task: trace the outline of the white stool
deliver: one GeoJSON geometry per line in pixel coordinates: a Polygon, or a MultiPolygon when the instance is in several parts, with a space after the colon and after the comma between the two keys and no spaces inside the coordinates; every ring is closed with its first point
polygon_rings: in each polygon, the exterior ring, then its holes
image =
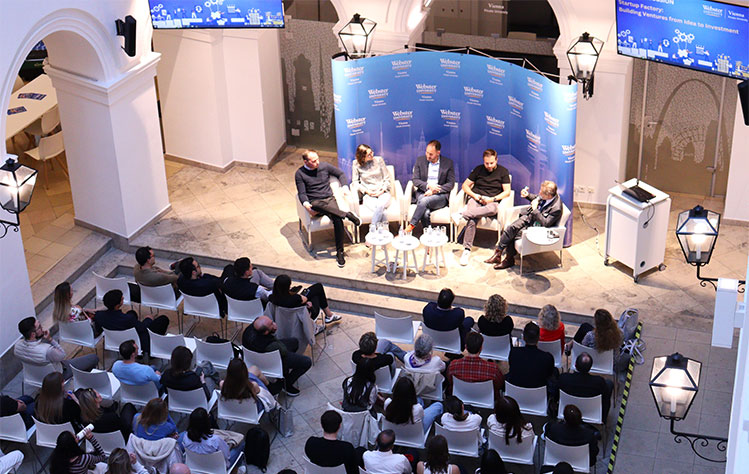
{"type": "Polygon", "coordinates": [[[401,236],[399,235],[393,239],[392,244],[396,250],[396,254],[394,264],[394,274],[397,270],[400,253],[403,255],[403,278],[406,278],[408,267],[412,268],[417,275],[419,272],[415,251],[420,245],[419,239],[411,235],[405,235],[401,236]],[[413,262],[409,266],[408,259],[408,252],[411,252],[413,262]]]}
{"type": "Polygon", "coordinates": [[[428,234],[424,233],[420,239],[420,243],[426,247],[422,268],[422,272],[426,271],[427,264],[433,262],[435,266],[437,276],[440,276],[440,266],[445,265],[444,246],[448,241],[447,235],[439,233],[428,234]]]}
{"type": "Polygon", "coordinates": [[[394,237],[392,233],[386,231],[384,232],[369,232],[365,237],[365,241],[372,246],[372,253],[371,272],[375,273],[375,267],[379,264],[385,264],[386,272],[389,264],[389,258],[387,246],[389,244],[393,241],[394,237]],[[384,254],[384,258],[377,259],[376,256],[378,247],[382,247],[384,254]]]}

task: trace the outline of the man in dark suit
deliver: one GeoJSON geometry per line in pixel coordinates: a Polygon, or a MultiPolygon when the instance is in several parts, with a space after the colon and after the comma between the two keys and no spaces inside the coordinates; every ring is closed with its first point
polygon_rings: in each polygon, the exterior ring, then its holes
{"type": "Polygon", "coordinates": [[[557,192],[557,185],[552,181],[547,180],[541,183],[539,195],[529,193],[527,186],[521,190],[520,195],[531,202],[530,207],[521,213],[520,217],[512,223],[504,228],[493,256],[484,262],[494,264],[494,269],[506,269],[515,265],[514,257],[516,253],[514,242],[521,234],[523,230],[534,225],[539,225],[543,227],[552,227],[557,225],[561,218],[563,210],[563,204],[557,192]],[[502,261],[502,252],[505,252],[505,257],[502,261]]]}
{"type": "Polygon", "coordinates": [[[179,278],[177,282],[179,290],[184,294],[192,296],[200,297],[214,294],[218,302],[219,308],[222,315],[226,315],[227,305],[226,299],[221,288],[221,279],[215,275],[203,274],[200,266],[196,259],[192,257],[188,257],[181,260],[179,264],[180,274],[179,278]]]}
{"type": "Polygon", "coordinates": [[[427,327],[435,331],[450,331],[455,329],[459,329],[461,344],[461,351],[465,348],[465,337],[474,325],[474,319],[471,317],[465,317],[465,311],[461,308],[452,306],[454,299],[454,294],[450,288],[444,288],[439,293],[437,302],[430,302],[423,308],[422,312],[423,324],[427,327]]]}
{"type": "Polygon", "coordinates": [[[568,394],[577,397],[593,397],[598,395],[602,395],[603,420],[607,419],[611,401],[611,396],[613,389],[613,382],[600,376],[592,375],[589,373],[593,362],[591,357],[587,352],[583,352],[577,358],[575,364],[576,372],[565,373],[560,375],[558,381],[558,388],[568,394]]]}
{"type": "Polygon", "coordinates": [[[273,281],[268,277],[264,275],[271,285],[267,287],[261,283],[255,282],[253,276],[254,270],[249,257],[242,257],[234,261],[233,267],[233,275],[229,276],[224,280],[222,285],[224,294],[229,297],[238,300],[246,301],[258,298],[262,299],[263,305],[267,302],[271,292],[273,281]]]}
{"type": "Polygon", "coordinates": [[[533,322],[528,322],[523,331],[524,347],[512,347],[508,359],[510,370],[506,377],[507,381],[513,385],[525,388],[536,388],[548,385],[549,381],[556,376],[558,372],[555,366],[553,357],[550,353],[542,351],[537,347],[541,329],[533,322]]]}
{"type": "Polygon", "coordinates": [[[121,312],[121,308],[123,304],[123,295],[121,290],[116,289],[108,291],[104,296],[102,300],[107,310],[100,310],[95,312],[94,319],[95,328],[99,333],[103,329],[119,331],[135,328],[139,336],[141,346],[144,352],[150,353],[150,338],[147,329],[159,335],[165,335],[170,322],[167,316],[163,315],[158,316],[153,320],[146,318],[142,321],[138,321],[138,316],[135,311],[131,310],[126,313],[121,312]]]}
{"type": "Polygon", "coordinates": [[[582,412],[574,405],[568,405],[564,407],[563,414],[564,420],[561,422],[555,420],[548,423],[544,428],[544,434],[546,438],[556,443],[566,446],[578,446],[589,445],[589,462],[591,466],[595,464],[598,452],[598,439],[600,439],[600,433],[596,430],[582,423],[582,412]]]}
{"type": "Polygon", "coordinates": [[[441,143],[437,140],[432,140],[427,144],[426,154],[417,158],[413,171],[414,200],[411,202],[417,205],[408,227],[408,231],[412,230],[420,220],[425,228],[431,224],[430,217],[430,212],[447,206],[450,193],[455,184],[455,172],[452,160],[441,155],[441,143]]]}

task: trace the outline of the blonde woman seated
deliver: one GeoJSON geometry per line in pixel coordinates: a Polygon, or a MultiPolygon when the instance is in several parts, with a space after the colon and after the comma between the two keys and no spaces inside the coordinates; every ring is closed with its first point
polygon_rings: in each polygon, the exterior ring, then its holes
{"type": "Polygon", "coordinates": [[[487,420],[487,427],[493,434],[504,438],[505,443],[509,446],[511,439],[516,438],[516,443],[521,443],[529,439],[533,438],[534,434],[532,424],[525,421],[517,403],[513,398],[504,396],[499,398],[495,402],[494,413],[489,416],[487,420]]]}
{"type": "Polygon", "coordinates": [[[111,453],[107,462],[106,474],[129,474],[133,473],[138,474],[147,474],[150,472],[137,461],[135,454],[128,453],[124,448],[115,448],[111,453]]]}
{"type": "Polygon", "coordinates": [[[71,286],[68,282],[64,282],[57,285],[54,291],[54,296],[53,317],[55,321],[62,322],[70,322],[86,320],[91,320],[95,313],[85,310],[80,306],[72,303],[73,292],[71,286]]]}
{"type": "Polygon", "coordinates": [[[479,318],[478,323],[479,330],[482,335],[493,337],[502,336],[510,334],[514,328],[514,323],[512,317],[507,314],[508,305],[506,300],[498,294],[494,294],[488,298],[484,306],[484,314],[479,318]]]}
{"type": "Polygon", "coordinates": [[[371,224],[375,224],[388,221],[385,212],[391,201],[391,196],[389,192],[390,182],[390,176],[385,163],[382,157],[375,157],[373,151],[368,145],[362,144],[357,147],[352,167],[352,184],[356,183],[359,187],[359,198],[361,203],[373,212],[371,224]]]}
{"type": "Polygon", "coordinates": [[[277,407],[277,403],[273,396],[267,388],[267,380],[256,366],[252,366],[249,371],[242,360],[235,358],[229,362],[226,373],[226,378],[220,382],[221,397],[226,400],[238,400],[253,399],[256,404],[258,413],[264,411],[271,411],[277,407]]]}
{"type": "Polygon", "coordinates": [[[565,328],[558,311],[554,305],[547,304],[539,311],[538,320],[538,324],[540,328],[540,334],[539,341],[552,341],[559,340],[562,347],[564,349],[565,337],[565,328]]]}

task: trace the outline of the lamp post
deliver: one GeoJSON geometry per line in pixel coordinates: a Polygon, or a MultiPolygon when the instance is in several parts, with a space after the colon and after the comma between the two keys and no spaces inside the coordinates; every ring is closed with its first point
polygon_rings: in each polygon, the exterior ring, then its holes
{"type": "Polygon", "coordinates": [[[573,81],[582,83],[583,97],[587,100],[593,95],[594,75],[595,68],[604,43],[603,41],[592,36],[586,32],[572,43],[566,53],[568,58],[573,75],[568,76],[569,83],[573,81]]]}
{"type": "Polygon", "coordinates": [[[654,358],[649,385],[654,400],[660,416],[670,421],[670,429],[676,443],[680,443],[684,440],[688,441],[695,454],[701,458],[713,462],[725,462],[725,460],[719,460],[706,457],[698,452],[695,445],[698,441],[700,447],[707,447],[710,441],[717,441],[716,449],[721,452],[726,452],[727,438],[675,431],[675,421],[684,420],[699,390],[699,380],[701,369],[701,363],[683,356],[678,352],[671,355],[654,358]]]}
{"type": "Polygon", "coordinates": [[[366,57],[370,54],[373,31],[377,24],[375,21],[361,17],[357,12],[353,17],[338,33],[339,38],[343,46],[347,56],[353,59],[358,59],[366,57]]]}
{"type": "MultiPolygon", "coordinates": [[[[720,214],[706,209],[699,205],[691,209],[680,213],[677,220],[676,235],[686,260],[690,264],[697,267],[697,277],[700,281],[700,285],[704,288],[708,282],[716,289],[717,278],[701,277],[700,268],[708,264],[717,240],[720,224],[720,214]]],[[[745,281],[740,280],[739,285],[745,285],[745,281]]],[[[740,288],[738,292],[743,292],[744,288],[740,288]]]]}
{"type": "Polygon", "coordinates": [[[20,221],[17,215],[24,210],[29,204],[35,184],[37,176],[37,171],[31,168],[21,164],[16,161],[17,156],[8,154],[8,158],[4,165],[0,167],[0,206],[8,213],[16,218],[10,221],[0,218],[0,224],[3,228],[0,238],[4,237],[10,228],[17,232],[20,221]]]}

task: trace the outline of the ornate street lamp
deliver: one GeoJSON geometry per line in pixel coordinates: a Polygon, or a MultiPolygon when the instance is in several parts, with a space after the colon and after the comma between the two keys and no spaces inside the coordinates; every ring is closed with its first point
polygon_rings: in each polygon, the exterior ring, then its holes
{"type": "Polygon", "coordinates": [[[357,12],[353,17],[338,33],[341,42],[348,57],[355,59],[359,59],[369,56],[371,48],[373,30],[376,26],[376,22],[362,17],[357,12]]]}
{"type": "Polygon", "coordinates": [[[704,448],[708,446],[710,440],[717,441],[717,451],[726,452],[727,439],[723,438],[691,433],[678,432],[674,428],[674,422],[685,419],[692,404],[699,390],[699,381],[701,369],[701,362],[687,358],[678,353],[654,358],[649,385],[660,416],[670,421],[670,429],[676,443],[680,443],[684,440],[688,441],[695,454],[703,459],[714,462],[725,462],[725,460],[718,460],[706,457],[699,453],[694,444],[699,441],[699,446],[704,448]]]}
{"type": "Polygon", "coordinates": [[[571,44],[566,54],[568,58],[573,75],[568,76],[569,83],[573,81],[582,83],[583,95],[584,99],[589,99],[593,94],[594,71],[600,54],[604,44],[602,40],[596,38],[589,35],[590,34],[586,32],[571,44]]]}
{"type": "Polygon", "coordinates": [[[31,168],[21,164],[16,161],[17,156],[13,155],[8,155],[8,159],[0,169],[0,206],[8,213],[14,216],[14,220],[10,221],[0,218],[0,224],[3,228],[1,238],[5,236],[10,228],[17,232],[19,224],[18,214],[24,210],[28,205],[31,199],[37,176],[37,171],[31,168]]]}

